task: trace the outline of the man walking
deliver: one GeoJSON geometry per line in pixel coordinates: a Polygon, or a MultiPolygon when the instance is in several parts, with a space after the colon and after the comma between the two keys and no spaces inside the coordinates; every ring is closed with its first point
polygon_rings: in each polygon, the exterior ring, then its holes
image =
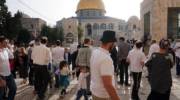
{"type": "MultiPolygon", "coordinates": [[[[86,67],[88,72],[90,71],[90,63],[91,53],[92,51],[90,47],[91,43],[91,40],[87,38],[85,39],[84,40],[84,46],[78,50],[78,54],[76,60],[76,66],[77,64],[80,69],[84,67],[86,67]]],[[[90,75],[86,77],[88,78],[86,79],[87,81],[87,90],[88,94],[91,94],[90,89],[90,75]]]]}
{"type": "Polygon", "coordinates": [[[40,100],[43,100],[45,97],[45,93],[48,85],[49,77],[48,68],[47,68],[50,61],[52,57],[51,54],[50,49],[46,47],[47,39],[47,37],[42,37],[40,43],[41,41],[41,44],[37,46],[34,47],[32,51],[32,58],[34,67],[35,75],[35,90],[40,100]]]}
{"type": "Polygon", "coordinates": [[[120,83],[121,85],[125,84],[126,86],[130,86],[130,84],[128,82],[129,77],[128,74],[128,63],[126,61],[128,54],[130,50],[130,46],[127,42],[126,44],[124,37],[120,37],[119,40],[120,41],[118,45],[118,66],[120,70],[120,83]],[[124,77],[125,75],[125,79],[124,81],[124,77]]]}
{"type": "Polygon", "coordinates": [[[10,68],[9,59],[13,59],[14,58],[13,54],[10,50],[9,48],[8,50],[9,47],[6,41],[6,38],[4,36],[0,36],[0,100],[3,100],[3,97],[5,93],[5,87],[6,85],[9,90],[8,96],[7,100],[14,100],[14,99],[16,92],[17,89],[15,81],[12,74],[11,73],[10,68]]]}
{"type": "MultiPolygon", "coordinates": [[[[61,47],[61,43],[60,40],[57,40],[56,43],[56,48],[55,46],[52,50],[52,53],[53,67],[54,74],[56,71],[57,70],[59,69],[59,66],[60,62],[64,60],[64,49],[65,48],[61,47]]],[[[56,88],[60,87],[59,86],[59,75],[55,74],[55,89],[56,88]]]]}
{"type": "Polygon", "coordinates": [[[28,61],[29,71],[30,69],[29,74],[29,85],[34,85],[34,76],[33,72],[34,72],[32,64],[33,62],[31,57],[33,46],[34,48],[34,43],[30,43],[29,46],[28,51],[27,49],[28,55],[28,61]]]}
{"type": "Polygon", "coordinates": [[[144,53],[143,53],[141,49],[142,49],[142,43],[141,41],[137,41],[135,44],[135,46],[129,53],[127,58],[127,62],[131,63],[130,64],[130,70],[132,74],[133,82],[132,94],[131,95],[132,100],[140,100],[139,95],[138,96],[141,80],[142,74],[144,63],[146,59],[146,57],[144,53]]]}
{"type": "Polygon", "coordinates": [[[153,53],[155,53],[159,52],[160,49],[158,43],[157,44],[156,40],[152,40],[151,47],[150,45],[148,56],[148,60],[150,58],[153,53]]]}
{"type": "Polygon", "coordinates": [[[109,51],[110,52],[114,46],[114,42],[116,42],[115,33],[114,31],[105,31],[102,36],[101,41],[102,42],[101,47],[93,51],[90,61],[91,77],[91,88],[93,100],[120,100],[120,99],[115,88],[115,87],[114,68],[112,59],[111,59],[109,51]]]}

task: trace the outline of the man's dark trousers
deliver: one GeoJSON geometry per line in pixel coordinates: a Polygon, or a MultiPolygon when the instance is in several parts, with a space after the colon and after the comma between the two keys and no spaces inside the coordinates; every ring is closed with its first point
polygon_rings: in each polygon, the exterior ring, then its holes
{"type": "Polygon", "coordinates": [[[34,85],[34,66],[31,64],[29,64],[29,70],[30,68],[29,77],[29,83],[30,85],[34,85]]]}
{"type": "MultiPolygon", "coordinates": [[[[8,96],[7,100],[14,100],[16,93],[17,87],[15,81],[13,77],[13,75],[8,75],[10,76],[6,76],[5,75],[4,80],[6,80],[6,84],[8,89],[9,89],[8,96]]],[[[0,100],[3,100],[4,92],[5,94],[5,89],[4,88],[0,88],[0,100]]]]}
{"type": "Polygon", "coordinates": [[[49,76],[50,78],[49,73],[47,67],[47,65],[36,65],[35,63],[34,67],[35,75],[35,81],[34,86],[35,84],[35,90],[37,94],[39,97],[40,98],[44,98],[46,90],[47,90],[48,83],[49,81],[49,76]]]}
{"type": "Polygon", "coordinates": [[[120,75],[120,84],[124,84],[125,82],[125,85],[128,85],[128,77],[129,79],[128,72],[128,67],[129,65],[126,61],[126,59],[122,59],[119,65],[120,75]],[[124,77],[125,75],[125,79],[124,81],[124,77]]]}

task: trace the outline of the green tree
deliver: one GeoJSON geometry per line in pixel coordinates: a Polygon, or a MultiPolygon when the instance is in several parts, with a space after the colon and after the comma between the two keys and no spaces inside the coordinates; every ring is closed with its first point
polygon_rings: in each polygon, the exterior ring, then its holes
{"type": "Polygon", "coordinates": [[[17,37],[17,42],[21,43],[25,43],[26,44],[30,42],[31,38],[31,33],[26,29],[21,29],[17,37]]]}
{"type": "Polygon", "coordinates": [[[41,34],[41,36],[47,36],[48,37],[49,32],[50,34],[50,30],[51,30],[49,26],[45,25],[42,27],[41,34]]]}
{"type": "Polygon", "coordinates": [[[52,28],[52,33],[54,37],[52,38],[56,40],[64,41],[64,37],[63,28],[59,28],[55,27],[56,28],[52,28]]]}
{"type": "Polygon", "coordinates": [[[64,41],[64,31],[62,27],[60,27],[58,31],[58,36],[59,40],[64,41]]]}
{"type": "Polygon", "coordinates": [[[51,27],[46,25],[45,24],[42,28],[41,32],[41,36],[45,36],[48,37],[48,41],[51,42],[51,36],[52,38],[51,33],[51,27]]]}
{"type": "Polygon", "coordinates": [[[8,7],[5,5],[6,1],[7,0],[0,0],[0,34],[5,36],[10,39],[16,39],[18,35],[18,34],[22,29],[21,21],[22,15],[22,14],[19,10],[14,16],[13,18],[10,12],[8,12],[8,7]]]}
{"type": "Polygon", "coordinates": [[[7,21],[7,34],[8,36],[7,37],[11,39],[15,39],[17,37],[19,33],[23,28],[21,23],[22,13],[18,11],[14,16],[14,17],[9,18],[7,21]]]}
{"type": "Polygon", "coordinates": [[[6,18],[8,14],[8,9],[6,5],[5,6],[6,0],[0,0],[0,34],[5,35],[6,31],[6,18]]]}
{"type": "Polygon", "coordinates": [[[83,37],[83,30],[81,26],[82,25],[78,25],[78,29],[77,27],[78,33],[78,42],[82,42],[81,41],[83,37]]]}
{"type": "Polygon", "coordinates": [[[42,27],[41,36],[45,36],[48,37],[48,41],[52,43],[56,41],[57,40],[59,40],[63,41],[64,39],[63,30],[61,28],[59,29],[55,27],[56,28],[52,28],[49,26],[45,25],[42,27]]]}

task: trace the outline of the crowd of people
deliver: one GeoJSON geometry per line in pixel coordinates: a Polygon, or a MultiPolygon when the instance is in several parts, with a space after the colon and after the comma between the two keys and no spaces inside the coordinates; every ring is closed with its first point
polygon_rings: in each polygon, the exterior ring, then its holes
{"type": "Polygon", "coordinates": [[[118,41],[116,38],[116,32],[107,30],[109,31],[104,31],[104,32],[100,40],[102,44],[98,47],[94,47],[91,38],[85,38],[83,43],[78,45],[76,49],[72,51],[68,48],[62,46],[62,42],[59,40],[56,41],[54,45],[48,45],[48,37],[41,37],[41,38],[29,43],[28,47],[22,44],[21,45],[17,44],[9,43],[9,40],[3,36],[0,36],[0,100],[6,99],[9,100],[14,100],[16,94],[17,88],[15,81],[15,78],[22,78],[23,80],[20,84],[28,84],[34,86],[34,94],[37,94],[37,100],[45,100],[47,88],[56,88],[60,90],[60,97],[64,97],[67,93],[67,89],[70,83],[70,77],[76,78],[78,81],[78,85],[77,89],[76,100],[80,100],[83,95],[85,100],[88,100],[89,96],[92,96],[93,100],[120,100],[120,96],[118,95],[116,83],[122,86],[130,87],[132,85],[131,100],[139,100],[141,99],[138,94],[141,82],[142,75],[144,67],[146,67],[148,73],[147,77],[151,88],[151,92],[147,98],[147,100],[169,100],[172,86],[172,81],[171,68],[176,64],[176,74],[178,78],[180,75],[180,42],[178,39],[175,43],[171,42],[167,39],[163,39],[158,42],[153,39],[150,46],[148,55],[144,53],[144,44],[141,40],[126,41],[125,37],[120,37],[118,41]],[[129,77],[132,77],[133,82],[130,84],[129,77]],[[120,81],[116,82],[117,75],[120,81]]]}

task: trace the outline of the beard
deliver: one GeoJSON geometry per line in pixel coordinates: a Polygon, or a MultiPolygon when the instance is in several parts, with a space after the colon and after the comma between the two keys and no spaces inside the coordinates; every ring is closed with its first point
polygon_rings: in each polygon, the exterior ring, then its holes
{"type": "Polygon", "coordinates": [[[114,47],[114,43],[113,43],[109,45],[109,52],[111,52],[115,46],[114,47]]]}

